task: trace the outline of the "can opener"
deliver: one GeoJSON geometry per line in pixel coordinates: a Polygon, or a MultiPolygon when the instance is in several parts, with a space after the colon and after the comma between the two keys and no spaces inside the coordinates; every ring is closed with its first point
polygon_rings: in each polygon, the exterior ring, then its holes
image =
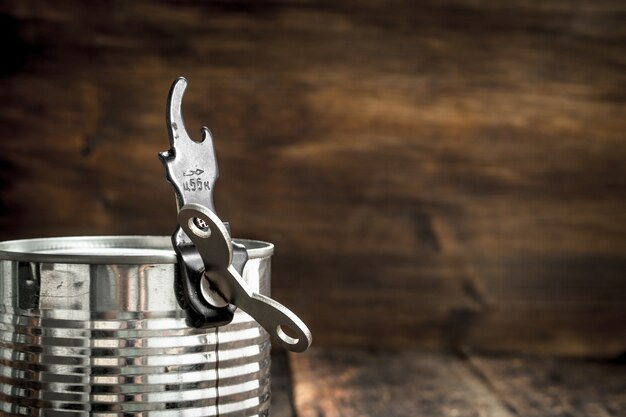
{"type": "Polygon", "coordinates": [[[212,193],[219,174],[212,136],[208,128],[203,127],[201,141],[192,140],[185,128],[182,116],[182,100],[188,81],[181,77],[173,83],[168,98],[166,116],[171,150],[159,154],[165,168],[167,180],[172,184],[176,195],[178,211],[178,227],[172,237],[172,243],[178,259],[179,271],[176,284],[179,300],[187,310],[192,324],[197,327],[214,327],[227,324],[233,319],[234,311],[239,308],[247,313],[254,319],[277,341],[288,350],[298,352],[306,350],[312,342],[312,336],[306,325],[290,310],[273,299],[250,290],[242,276],[247,257],[246,248],[232,241],[228,224],[223,223],[215,212],[212,193]]]}

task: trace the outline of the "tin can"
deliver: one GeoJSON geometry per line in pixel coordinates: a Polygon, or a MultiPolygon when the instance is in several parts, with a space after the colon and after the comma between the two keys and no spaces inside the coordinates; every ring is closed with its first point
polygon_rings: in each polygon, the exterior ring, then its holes
{"type": "MultiPolygon", "coordinates": [[[[186,311],[178,304],[175,287],[176,258],[169,237],[147,236],[112,236],[32,239],[0,242],[0,416],[70,417],[87,416],[107,417],[138,416],[147,417],[268,416],[270,399],[270,342],[267,334],[247,313],[237,310],[232,323],[218,328],[200,329],[188,326],[186,311]]],[[[274,246],[263,241],[236,240],[246,246],[249,256],[242,276],[255,292],[267,295],[270,291],[270,260],[274,246]]]]}

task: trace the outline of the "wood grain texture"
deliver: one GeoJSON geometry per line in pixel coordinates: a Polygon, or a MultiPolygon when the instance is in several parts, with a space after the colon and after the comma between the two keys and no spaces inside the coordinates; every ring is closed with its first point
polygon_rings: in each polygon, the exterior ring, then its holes
{"type": "Polygon", "coordinates": [[[626,350],[626,95],[626,5],[614,0],[578,3],[561,0],[494,2],[476,0],[414,1],[293,1],[269,2],[69,1],[61,3],[28,0],[0,3],[0,29],[4,55],[0,75],[0,238],[81,234],[169,234],[174,228],[175,200],[155,154],[168,148],[163,109],[169,85],[180,74],[191,81],[183,108],[189,130],[196,133],[204,123],[213,130],[222,174],[215,191],[219,215],[231,222],[235,235],[270,240],[277,245],[274,267],[274,295],[309,322],[318,344],[459,347],[581,355],[616,355],[626,350]]]}
{"type": "Polygon", "coordinates": [[[568,360],[549,358],[515,357],[498,357],[472,356],[471,363],[485,378],[498,396],[516,415],[532,417],[558,417],[562,416],[583,417],[593,417],[598,416],[617,417],[626,415],[626,363],[622,362],[568,360]]]}
{"type": "Polygon", "coordinates": [[[313,349],[310,353],[300,355],[290,354],[293,372],[293,390],[297,417],[363,417],[374,416],[397,417],[420,416],[490,417],[513,417],[490,390],[460,359],[449,354],[411,350],[371,350],[342,348],[313,349]]]}
{"type": "Polygon", "coordinates": [[[313,348],[311,352],[303,355],[291,355],[293,388],[297,417],[371,416],[406,417],[410,416],[551,417],[618,417],[626,414],[626,367],[624,362],[595,361],[521,356],[484,356],[472,354],[468,356],[408,349],[388,350],[313,348]]]}

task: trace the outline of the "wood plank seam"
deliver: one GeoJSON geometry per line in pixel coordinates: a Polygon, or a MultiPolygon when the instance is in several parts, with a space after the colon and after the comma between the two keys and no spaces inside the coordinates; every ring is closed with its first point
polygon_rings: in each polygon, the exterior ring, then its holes
{"type": "Polygon", "coordinates": [[[518,413],[512,412],[494,392],[493,387],[471,369],[466,359],[447,351],[426,351],[407,349],[388,349],[314,348],[305,355],[289,355],[292,369],[294,405],[297,417],[362,417],[371,416],[402,417],[410,415],[472,417],[479,415],[485,417],[521,417],[518,413]]]}
{"type": "Polygon", "coordinates": [[[624,415],[626,408],[626,377],[626,368],[611,361],[578,360],[554,357],[482,355],[466,352],[466,361],[477,377],[481,378],[485,385],[489,386],[494,396],[500,400],[505,408],[514,415],[531,417],[538,416],[594,416],[615,417],[624,415]]]}
{"type": "Polygon", "coordinates": [[[519,417],[523,417],[517,410],[497,388],[491,379],[477,366],[472,362],[470,354],[463,349],[459,349],[456,354],[465,365],[470,373],[478,379],[501,405],[505,409],[513,415],[519,417]]]}

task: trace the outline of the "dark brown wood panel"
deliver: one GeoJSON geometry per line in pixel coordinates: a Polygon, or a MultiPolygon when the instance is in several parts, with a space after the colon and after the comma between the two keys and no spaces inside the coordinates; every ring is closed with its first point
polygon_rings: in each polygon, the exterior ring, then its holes
{"type": "Polygon", "coordinates": [[[448,353],[401,349],[389,349],[385,350],[314,348],[307,354],[291,354],[293,389],[297,416],[302,417],[398,416],[565,417],[617,417],[626,414],[626,364],[622,361],[598,361],[516,356],[455,355],[448,353]]]}
{"type": "Polygon", "coordinates": [[[613,356],[626,350],[626,120],[626,5],[620,1],[571,2],[562,0],[494,2],[463,0],[429,1],[290,1],[272,2],[68,1],[59,3],[27,0],[0,3],[0,41],[4,53],[0,70],[0,238],[84,234],[169,234],[174,228],[175,202],[156,155],[167,147],[163,108],[169,85],[180,74],[191,81],[183,110],[191,133],[207,123],[215,135],[221,175],[216,191],[217,207],[237,235],[275,242],[274,295],[303,316],[320,344],[444,347],[470,346],[482,349],[613,356]]]}
{"type": "Polygon", "coordinates": [[[486,379],[496,394],[516,415],[531,417],[557,417],[561,416],[584,417],[604,416],[611,417],[626,415],[626,362],[568,360],[549,358],[515,357],[497,357],[471,356],[471,363],[486,379]]]}
{"type": "Polygon", "coordinates": [[[481,380],[470,369],[463,360],[449,354],[411,350],[380,350],[316,348],[306,354],[291,354],[294,401],[298,417],[360,417],[377,416],[396,417],[419,416],[495,417],[513,417],[500,401],[481,380]]]}

